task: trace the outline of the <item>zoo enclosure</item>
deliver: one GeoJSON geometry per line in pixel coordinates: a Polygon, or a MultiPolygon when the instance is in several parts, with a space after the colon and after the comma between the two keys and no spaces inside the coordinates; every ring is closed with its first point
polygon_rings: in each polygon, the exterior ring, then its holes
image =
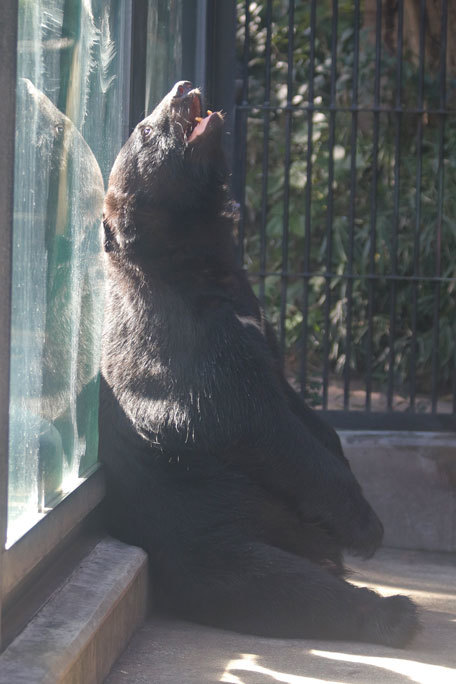
{"type": "Polygon", "coordinates": [[[240,207],[240,257],[254,280],[258,295],[277,328],[289,378],[307,400],[323,410],[337,427],[454,430],[456,406],[455,288],[456,204],[456,132],[455,105],[456,49],[448,38],[456,27],[456,9],[445,0],[397,0],[350,0],[241,2],[237,2],[237,102],[235,107],[234,188],[240,207]]]}

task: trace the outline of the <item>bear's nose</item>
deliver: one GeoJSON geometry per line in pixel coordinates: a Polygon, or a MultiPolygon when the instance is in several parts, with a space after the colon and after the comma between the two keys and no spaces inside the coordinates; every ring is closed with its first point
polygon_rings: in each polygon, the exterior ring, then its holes
{"type": "Polygon", "coordinates": [[[189,93],[192,89],[192,83],[188,81],[181,81],[176,83],[173,89],[173,97],[183,97],[189,93]]]}

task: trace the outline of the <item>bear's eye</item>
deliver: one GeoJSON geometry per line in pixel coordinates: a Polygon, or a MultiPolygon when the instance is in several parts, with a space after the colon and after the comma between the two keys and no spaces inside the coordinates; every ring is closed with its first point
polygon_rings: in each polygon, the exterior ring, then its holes
{"type": "Polygon", "coordinates": [[[143,140],[147,140],[150,135],[152,131],[152,130],[150,126],[146,126],[141,130],[142,134],[143,140]]]}
{"type": "Polygon", "coordinates": [[[64,130],[64,125],[60,123],[55,125],[55,130],[56,134],[61,135],[63,134],[64,130]]]}

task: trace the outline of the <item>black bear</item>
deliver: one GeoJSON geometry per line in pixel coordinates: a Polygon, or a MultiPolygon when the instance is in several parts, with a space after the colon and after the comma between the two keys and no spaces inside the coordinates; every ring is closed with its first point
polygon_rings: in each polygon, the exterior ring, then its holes
{"type": "Polygon", "coordinates": [[[233,232],[235,220],[227,187],[227,171],[222,151],[223,116],[216,112],[203,116],[201,93],[184,80],[176,84],[151,115],[138,124],[113,165],[104,207],[104,243],[107,280],[100,411],[100,451],[107,478],[107,518],[113,534],[148,551],[157,597],[163,606],[186,618],[243,632],[280,637],[314,637],[359,640],[402,646],[414,635],[418,624],[415,605],[403,595],[383,598],[368,589],[356,588],[344,580],[343,548],[370,556],[382,541],[383,527],[366,500],[344,456],[337,434],[292,391],[283,374],[274,335],[236,258],[233,232]]]}

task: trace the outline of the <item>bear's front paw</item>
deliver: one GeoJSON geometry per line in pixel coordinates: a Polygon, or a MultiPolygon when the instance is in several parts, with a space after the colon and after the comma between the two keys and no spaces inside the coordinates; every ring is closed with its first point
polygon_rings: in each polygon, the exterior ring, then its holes
{"type": "Polygon", "coordinates": [[[384,528],[382,523],[371,507],[367,504],[362,513],[357,516],[352,522],[348,531],[346,542],[346,548],[354,554],[366,558],[370,558],[380,546],[382,542],[384,532],[384,528]]]}
{"type": "Polygon", "coordinates": [[[299,506],[299,513],[304,523],[316,524],[322,527],[344,548],[356,555],[366,558],[371,557],[382,543],[384,529],[382,523],[363,496],[358,486],[334,501],[331,509],[323,510],[306,501],[299,506]]]}
{"type": "Polygon", "coordinates": [[[333,514],[331,518],[322,522],[332,536],[336,539],[341,546],[355,555],[365,558],[370,558],[382,543],[384,529],[381,522],[360,492],[344,500],[345,505],[338,515],[333,514]]]}

